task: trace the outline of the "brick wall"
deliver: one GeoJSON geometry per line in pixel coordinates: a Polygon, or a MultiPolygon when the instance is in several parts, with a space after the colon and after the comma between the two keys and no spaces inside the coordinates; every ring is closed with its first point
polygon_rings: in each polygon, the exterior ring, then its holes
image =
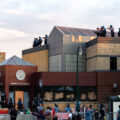
{"type": "Polygon", "coordinates": [[[110,57],[114,57],[113,56],[117,57],[117,70],[120,70],[120,38],[103,37],[102,37],[100,37],[95,40],[97,41],[93,43],[87,47],[86,51],[87,67],[87,72],[94,71],[109,71],[110,69],[110,57]]]}

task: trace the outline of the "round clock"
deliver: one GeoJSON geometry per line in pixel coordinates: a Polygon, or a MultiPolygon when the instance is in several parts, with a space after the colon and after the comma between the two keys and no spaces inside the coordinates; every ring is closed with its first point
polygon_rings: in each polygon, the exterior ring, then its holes
{"type": "Polygon", "coordinates": [[[25,78],[25,72],[22,70],[18,70],[16,73],[16,78],[19,80],[24,80],[25,78]]]}

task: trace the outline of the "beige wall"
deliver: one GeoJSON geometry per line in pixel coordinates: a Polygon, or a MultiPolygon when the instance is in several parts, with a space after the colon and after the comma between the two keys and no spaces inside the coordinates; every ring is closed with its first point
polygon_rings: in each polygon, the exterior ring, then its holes
{"type": "Polygon", "coordinates": [[[41,72],[47,72],[48,70],[48,50],[44,50],[36,52],[23,55],[22,56],[23,59],[29,62],[38,66],[38,71],[41,72]]]}
{"type": "MultiPolygon", "coordinates": [[[[120,55],[120,45],[118,42],[117,44],[113,43],[98,43],[96,44],[91,46],[86,49],[86,57],[88,60],[87,61],[87,72],[91,71],[100,70],[110,70],[110,57],[97,57],[93,58],[90,57],[93,57],[97,55],[107,55],[105,56],[110,55],[120,55]],[[91,58],[92,59],[88,59],[88,58],[91,58]]],[[[120,70],[120,59],[118,56],[117,61],[117,70],[120,70]]]]}
{"type": "Polygon", "coordinates": [[[4,52],[0,52],[0,62],[3,62],[5,59],[5,53],[4,52]]]}

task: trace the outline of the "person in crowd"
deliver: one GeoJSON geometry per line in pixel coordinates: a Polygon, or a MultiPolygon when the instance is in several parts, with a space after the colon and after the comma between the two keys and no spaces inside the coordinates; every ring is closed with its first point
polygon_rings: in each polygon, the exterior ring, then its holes
{"type": "Polygon", "coordinates": [[[38,113],[34,112],[31,113],[35,116],[37,116],[37,120],[46,120],[50,118],[51,118],[51,112],[50,107],[46,107],[48,108],[44,111],[46,112],[40,111],[38,113]]]}
{"type": "Polygon", "coordinates": [[[3,109],[5,106],[6,98],[6,94],[5,96],[4,92],[1,92],[1,104],[3,109]]]}
{"type": "Polygon", "coordinates": [[[33,45],[33,47],[37,47],[39,42],[37,38],[34,38],[33,45]]]}
{"type": "Polygon", "coordinates": [[[96,31],[95,32],[95,33],[97,36],[98,38],[100,35],[100,31],[98,27],[96,31]]]}
{"type": "Polygon", "coordinates": [[[58,104],[56,102],[54,105],[55,113],[58,113],[59,111],[58,104]]]}
{"type": "Polygon", "coordinates": [[[54,120],[58,120],[58,118],[59,117],[55,116],[51,119],[54,120]]]}
{"type": "Polygon", "coordinates": [[[23,103],[21,99],[19,98],[17,105],[18,105],[18,110],[21,111],[22,111],[23,107],[23,103]]]}
{"type": "Polygon", "coordinates": [[[75,104],[75,110],[76,110],[76,112],[80,112],[80,106],[81,104],[80,104],[80,101],[78,101],[78,106],[77,106],[77,100],[75,104]],[[77,107],[79,107],[77,108],[77,107]]]}
{"type": "Polygon", "coordinates": [[[95,120],[99,120],[99,113],[98,109],[95,109],[94,116],[95,120]]]}
{"type": "Polygon", "coordinates": [[[90,105],[86,113],[85,114],[85,120],[92,120],[93,110],[92,105],[90,105]]]}
{"type": "Polygon", "coordinates": [[[116,36],[114,34],[114,28],[111,24],[109,28],[108,26],[108,30],[112,31],[111,32],[111,37],[112,37],[116,36]]]}
{"type": "Polygon", "coordinates": [[[34,113],[35,112],[37,112],[38,101],[36,97],[34,97],[34,99],[32,103],[34,113]]]}
{"type": "Polygon", "coordinates": [[[118,36],[119,38],[120,36],[120,29],[119,27],[118,36]]]}
{"type": "Polygon", "coordinates": [[[40,35],[39,37],[38,41],[38,45],[42,46],[41,45],[43,40],[42,39],[40,35]]]}
{"type": "Polygon", "coordinates": [[[42,103],[40,103],[37,108],[38,111],[44,111],[44,107],[42,103]]]}
{"type": "Polygon", "coordinates": [[[11,120],[16,120],[17,114],[17,110],[13,107],[10,112],[11,120]]]}
{"type": "Polygon", "coordinates": [[[69,103],[68,103],[66,107],[65,108],[65,112],[70,113],[72,112],[72,110],[69,103]]]}
{"type": "Polygon", "coordinates": [[[99,36],[104,37],[106,36],[106,28],[104,26],[100,26],[102,27],[99,29],[99,36]]]}
{"type": "Polygon", "coordinates": [[[119,106],[119,110],[117,112],[117,120],[120,120],[120,104],[119,106]]]}
{"type": "Polygon", "coordinates": [[[85,105],[83,105],[80,111],[81,112],[85,112],[83,113],[87,112],[88,109],[87,108],[85,105]]]}
{"type": "Polygon", "coordinates": [[[11,111],[13,107],[13,102],[11,97],[8,102],[8,107],[9,111],[11,111]]]}
{"type": "Polygon", "coordinates": [[[105,114],[105,105],[102,103],[101,103],[99,112],[100,116],[100,120],[104,120],[105,114]]]}
{"type": "Polygon", "coordinates": [[[44,43],[47,44],[48,35],[44,35],[46,36],[42,38],[44,38],[44,43]]]}

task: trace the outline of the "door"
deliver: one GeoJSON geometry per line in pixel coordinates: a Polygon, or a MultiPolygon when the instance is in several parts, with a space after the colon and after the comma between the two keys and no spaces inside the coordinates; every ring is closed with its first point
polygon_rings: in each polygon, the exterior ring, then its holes
{"type": "Polygon", "coordinates": [[[16,110],[18,106],[17,107],[17,103],[19,99],[19,97],[24,104],[24,91],[15,91],[15,106],[16,110]]]}

